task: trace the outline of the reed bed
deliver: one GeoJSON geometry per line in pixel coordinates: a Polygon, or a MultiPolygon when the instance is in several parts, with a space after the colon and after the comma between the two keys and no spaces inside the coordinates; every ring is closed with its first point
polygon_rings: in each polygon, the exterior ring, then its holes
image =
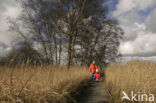
{"type": "MultiPolygon", "coordinates": [[[[111,103],[121,103],[121,102],[125,103],[132,102],[136,102],[136,101],[122,100],[123,95],[123,91],[125,91],[130,98],[131,100],[131,97],[130,96],[132,92],[136,94],[137,101],[137,102],[139,101],[138,97],[140,98],[140,102],[138,103],[149,103],[152,101],[149,101],[150,94],[152,94],[156,95],[156,64],[151,62],[145,61],[134,60],[126,63],[119,63],[113,64],[107,68],[106,67],[105,74],[105,82],[104,86],[108,91],[111,96],[111,103]],[[147,94],[148,97],[147,98],[148,100],[146,101],[146,96],[141,102],[141,95],[143,94],[147,94]]],[[[151,103],[156,103],[154,102],[153,102],[151,103]]]]}
{"type": "Polygon", "coordinates": [[[66,103],[71,101],[74,102],[75,100],[72,94],[74,93],[78,93],[78,91],[77,90],[83,81],[87,81],[89,76],[88,73],[88,69],[85,68],[87,67],[73,67],[69,69],[65,67],[52,67],[48,66],[50,67],[20,67],[14,68],[0,67],[0,103],[66,103]]]}

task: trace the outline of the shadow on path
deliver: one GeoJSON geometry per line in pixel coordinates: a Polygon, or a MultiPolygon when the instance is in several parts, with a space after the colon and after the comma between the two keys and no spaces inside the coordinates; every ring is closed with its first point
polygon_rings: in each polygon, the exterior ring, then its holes
{"type": "Polygon", "coordinates": [[[87,86],[86,90],[83,91],[78,101],[78,103],[110,103],[108,102],[109,100],[109,95],[107,90],[104,90],[103,86],[104,86],[103,80],[104,81],[102,77],[101,80],[93,82],[90,82],[88,88],[87,86]]]}

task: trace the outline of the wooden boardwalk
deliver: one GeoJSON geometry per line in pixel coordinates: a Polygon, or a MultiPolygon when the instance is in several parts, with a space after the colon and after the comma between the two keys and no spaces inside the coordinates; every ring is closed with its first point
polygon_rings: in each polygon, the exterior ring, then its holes
{"type": "Polygon", "coordinates": [[[102,80],[95,82],[91,82],[89,83],[89,87],[84,91],[79,100],[78,103],[109,103],[109,98],[110,98],[107,90],[104,90],[103,86],[104,86],[103,80],[102,80]]]}

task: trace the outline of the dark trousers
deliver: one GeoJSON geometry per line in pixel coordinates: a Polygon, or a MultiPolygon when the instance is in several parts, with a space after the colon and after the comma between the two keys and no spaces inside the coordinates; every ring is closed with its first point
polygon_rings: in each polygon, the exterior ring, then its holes
{"type": "Polygon", "coordinates": [[[95,80],[95,73],[90,73],[91,75],[91,80],[95,80]]]}

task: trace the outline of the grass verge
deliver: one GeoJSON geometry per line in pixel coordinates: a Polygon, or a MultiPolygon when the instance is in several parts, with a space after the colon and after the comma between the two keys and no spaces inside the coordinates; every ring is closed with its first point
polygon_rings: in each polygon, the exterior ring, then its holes
{"type": "Polygon", "coordinates": [[[14,69],[16,68],[11,68],[1,67],[0,70],[0,102],[17,103],[63,103],[76,102],[75,100],[75,96],[78,95],[78,88],[85,84],[88,79],[89,75],[88,70],[86,67],[73,67],[70,69],[63,67],[46,67],[43,69],[40,67],[24,67],[26,68],[21,67],[14,69]]]}
{"type": "MultiPolygon", "coordinates": [[[[136,93],[136,100],[141,102],[142,103],[150,103],[151,95],[149,94],[153,94],[156,95],[156,64],[152,63],[153,62],[148,62],[136,60],[132,61],[131,61],[125,64],[121,63],[114,64],[106,68],[105,75],[105,90],[106,88],[109,92],[111,96],[111,98],[110,102],[113,103],[119,103],[124,102],[122,103],[127,103],[130,101],[126,100],[121,100],[123,95],[123,91],[125,91],[131,100],[134,102],[136,102],[133,98],[133,101],[131,98],[132,91],[135,95],[136,93]],[[142,97],[143,94],[147,94],[145,95],[142,97]]],[[[151,102],[154,103],[156,102],[151,102]]]]}

